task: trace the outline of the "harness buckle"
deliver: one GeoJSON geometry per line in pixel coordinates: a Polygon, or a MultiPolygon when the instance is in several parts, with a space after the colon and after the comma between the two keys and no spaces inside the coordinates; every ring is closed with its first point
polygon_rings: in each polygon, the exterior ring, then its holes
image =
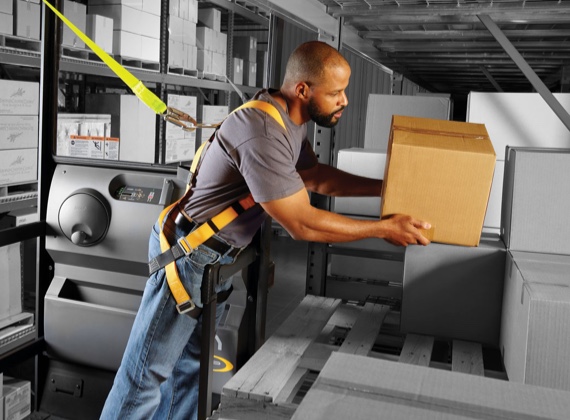
{"type": "Polygon", "coordinates": [[[185,236],[178,238],[177,242],[180,247],[183,251],[185,256],[187,256],[191,254],[195,249],[187,241],[185,236]]]}
{"type": "Polygon", "coordinates": [[[185,314],[195,309],[196,307],[194,303],[191,299],[176,305],[176,308],[179,314],[185,314]]]}

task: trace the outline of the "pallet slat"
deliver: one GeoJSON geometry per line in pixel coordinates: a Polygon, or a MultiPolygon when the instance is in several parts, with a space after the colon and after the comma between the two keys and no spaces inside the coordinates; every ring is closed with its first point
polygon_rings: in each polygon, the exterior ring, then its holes
{"type": "Polygon", "coordinates": [[[482,376],[484,376],[484,370],[482,350],[481,344],[459,340],[454,340],[452,350],[452,370],[454,371],[472,374],[482,376]]]}
{"type": "Polygon", "coordinates": [[[422,366],[429,366],[434,342],[434,338],[430,336],[425,336],[414,334],[407,334],[399,360],[402,363],[412,364],[422,366]]]}

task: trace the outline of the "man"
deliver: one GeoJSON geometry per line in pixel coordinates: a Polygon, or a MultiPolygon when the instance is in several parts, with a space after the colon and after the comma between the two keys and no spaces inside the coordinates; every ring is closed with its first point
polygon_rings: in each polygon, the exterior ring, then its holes
{"type": "MultiPolygon", "coordinates": [[[[174,210],[162,228],[172,244],[176,239],[251,193],[256,204],[187,256],[177,260],[176,264],[185,287],[198,307],[202,306],[200,299],[200,284],[205,265],[217,262],[228,264],[232,263],[240,249],[247,246],[267,215],[281,224],[295,240],[324,242],[344,242],[373,237],[382,238],[396,245],[429,244],[419,229],[429,229],[429,224],[405,215],[395,215],[382,220],[369,221],[357,220],[315,208],[310,204],[308,191],[334,196],[381,196],[382,181],[355,176],[318,162],[306,137],[306,122],[312,120],[321,126],[332,127],[338,122],[347,103],[345,92],[350,79],[350,66],[338,51],[324,43],[315,41],[300,45],[289,58],[281,90],[262,90],[253,98],[273,104],[286,124],[283,128],[269,113],[253,108],[243,109],[230,115],[224,122],[204,155],[187,200],[174,210]]],[[[102,419],[193,419],[197,411],[201,318],[178,313],[163,268],[150,275],[122,363],[102,414],[102,419]]],[[[152,259],[161,253],[158,238],[159,224],[154,227],[149,244],[149,255],[152,259]]],[[[222,293],[231,287],[230,279],[217,290],[222,293]]],[[[221,316],[224,305],[219,305],[217,316],[221,316]]]]}

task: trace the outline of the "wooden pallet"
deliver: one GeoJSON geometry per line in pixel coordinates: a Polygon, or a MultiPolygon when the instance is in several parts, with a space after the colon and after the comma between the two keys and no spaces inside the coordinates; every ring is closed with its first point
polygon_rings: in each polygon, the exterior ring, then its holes
{"type": "Polygon", "coordinates": [[[430,337],[411,334],[403,335],[398,332],[398,314],[393,312],[389,306],[375,303],[357,304],[345,303],[338,299],[310,296],[304,299],[296,310],[224,387],[220,407],[216,414],[218,419],[229,418],[237,420],[274,419],[290,419],[333,352],[364,356],[463,372],[482,376],[505,377],[503,372],[486,370],[483,362],[484,354],[481,344],[460,341],[446,342],[430,337]]]}

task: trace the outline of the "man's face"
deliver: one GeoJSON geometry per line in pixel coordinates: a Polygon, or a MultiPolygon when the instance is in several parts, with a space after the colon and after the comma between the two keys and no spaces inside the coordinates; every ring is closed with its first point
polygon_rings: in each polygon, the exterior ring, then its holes
{"type": "Polygon", "coordinates": [[[350,68],[346,65],[330,67],[326,72],[322,82],[316,85],[310,87],[311,95],[309,98],[307,111],[311,119],[318,125],[324,127],[334,127],[338,122],[344,109],[348,105],[348,101],[345,92],[350,76],[350,68]]]}

